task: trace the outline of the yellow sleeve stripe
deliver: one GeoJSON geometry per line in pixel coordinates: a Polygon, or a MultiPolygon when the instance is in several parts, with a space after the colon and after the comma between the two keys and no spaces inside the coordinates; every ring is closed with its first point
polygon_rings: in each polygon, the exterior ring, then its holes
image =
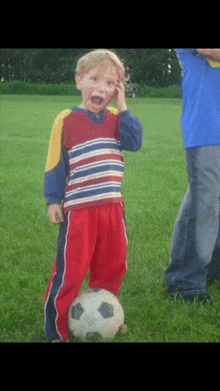
{"type": "Polygon", "coordinates": [[[217,60],[213,59],[212,59],[208,57],[206,57],[207,60],[211,66],[215,68],[215,67],[219,68],[220,66],[220,61],[216,59],[217,60]]]}
{"type": "Polygon", "coordinates": [[[47,160],[46,169],[45,171],[47,172],[51,170],[58,164],[60,160],[61,148],[62,136],[63,126],[63,122],[66,117],[72,113],[72,111],[70,110],[65,110],[59,114],[56,119],[53,126],[50,142],[49,147],[48,157],[47,160]]]}
{"type": "Polygon", "coordinates": [[[119,114],[119,110],[113,107],[107,107],[107,111],[108,109],[112,114],[117,115],[119,114]]]}

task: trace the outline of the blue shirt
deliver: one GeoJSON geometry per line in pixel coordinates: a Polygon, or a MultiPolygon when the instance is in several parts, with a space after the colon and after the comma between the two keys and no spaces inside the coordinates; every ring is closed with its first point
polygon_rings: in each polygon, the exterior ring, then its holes
{"type": "Polygon", "coordinates": [[[181,91],[182,95],[182,129],[185,148],[197,147],[207,145],[220,145],[220,61],[213,61],[202,55],[199,55],[196,49],[175,49],[182,69],[181,91]]]}

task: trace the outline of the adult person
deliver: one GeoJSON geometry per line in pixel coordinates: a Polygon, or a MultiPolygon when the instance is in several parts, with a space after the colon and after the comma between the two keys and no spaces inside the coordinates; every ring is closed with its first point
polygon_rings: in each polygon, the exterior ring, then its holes
{"type": "Polygon", "coordinates": [[[187,301],[193,302],[197,296],[200,302],[213,304],[213,300],[206,291],[207,277],[213,281],[220,278],[220,49],[175,49],[182,69],[181,91],[182,95],[182,130],[186,153],[186,162],[189,186],[177,216],[174,228],[171,247],[170,264],[165,273],[165,277],[168,291],[172,295],[182,296],[187,301]]]}

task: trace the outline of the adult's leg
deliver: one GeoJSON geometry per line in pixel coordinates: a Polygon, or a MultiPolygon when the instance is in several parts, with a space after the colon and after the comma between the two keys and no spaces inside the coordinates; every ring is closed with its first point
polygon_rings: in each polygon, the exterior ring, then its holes
{"type": "Polygon", "coordinates": [[[186,150],[186,158],[189,187],[185,196],[177,217],[174,228],[171,249],[170,264],[165,273],[166,282],[168,291],[173,294],[177,292],[183,296],[192,295],[197,295],[205,292],[206,286],[206,279],[219,233],[219,208],[220,186],[220,146],[203,146],[205,147],[191,148],[186,150]]]}

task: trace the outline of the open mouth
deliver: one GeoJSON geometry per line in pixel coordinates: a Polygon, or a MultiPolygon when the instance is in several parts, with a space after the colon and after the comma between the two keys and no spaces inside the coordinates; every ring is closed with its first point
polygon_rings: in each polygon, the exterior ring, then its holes
{"type": "Polygon", "coordinates": [[[91,99],[92,104],[96,105],[101,106],[104,101],[104,99],[100,97],[96,96],[93,96],[91,99]]]}

